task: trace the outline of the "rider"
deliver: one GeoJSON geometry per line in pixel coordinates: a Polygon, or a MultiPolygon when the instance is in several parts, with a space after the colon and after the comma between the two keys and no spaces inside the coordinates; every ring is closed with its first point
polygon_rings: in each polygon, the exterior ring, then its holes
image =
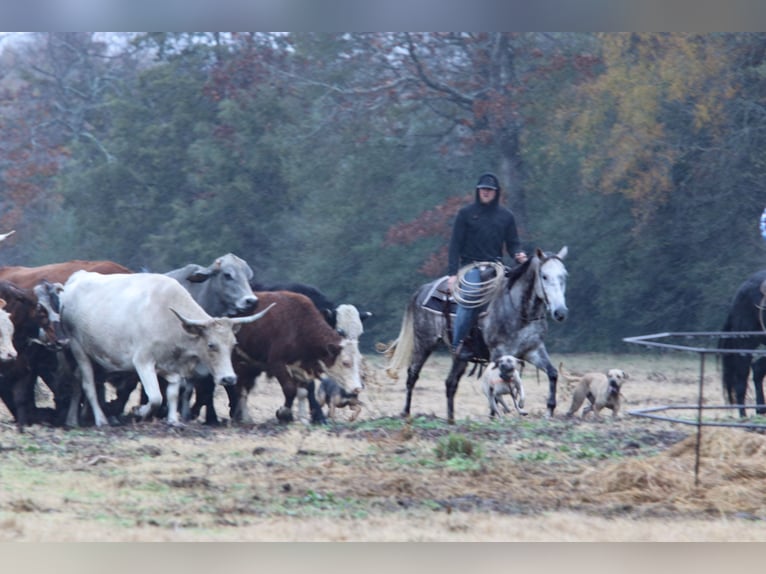
{"type": "MultiPolygon", "coordinates": [[[[521,249],[514,216],[508,208],[499,205],[501,190],[497,177],[492,173],[485,173],[480,176],[476,185],[474,202],[461,208],[455,220],[449,246],[448,283],[450,291],[454,290],[459,267],[484,262],[501,262],[503,255],[503,244],[519,265],[527,260],[527,254],[521,249]]],[[[479,308],[466,306],[458,304],[453,332],[452,351],[460,360],[470,360],[474,354],[463,343],[470,331],[479,313],[479,308]]],[[[475,284],[480,282],[480,268],[476,265],[463,275],[463,284],[475,284]]]]}

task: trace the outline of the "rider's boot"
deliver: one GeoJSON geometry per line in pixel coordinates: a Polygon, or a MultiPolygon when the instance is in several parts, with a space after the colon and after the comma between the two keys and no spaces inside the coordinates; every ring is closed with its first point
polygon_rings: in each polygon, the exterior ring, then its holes
{"type": "Polygon", "coordinates": [[[474,354],[467,340],[462,340],[458,345],[453,351],[453,356],[457,359],[461,361],[469,361],[474,358],[474,354]]]}

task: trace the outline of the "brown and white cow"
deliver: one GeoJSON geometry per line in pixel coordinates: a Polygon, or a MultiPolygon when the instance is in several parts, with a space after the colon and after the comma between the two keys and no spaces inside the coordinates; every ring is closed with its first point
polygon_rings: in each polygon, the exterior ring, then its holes
{"type": "Polygon", "coordinates": [[[17,354],[9,360],[0,364],[0,396],[15,418],[20,428],[37,420],[37,409],[34,403],[34,387],[38,372],[35,365],[47,351],[47,345],[55,346],[65,343],[59,337],[62,331],[59,322],[59,316],[55,309],[57,305],[51,301],[60,293],[61,285],[44,281],[30,290],[20,288],[13,284],[5,281],[0,281],[0,296],[5,302],[3,312],[7,312],[13,325],[13,344],[17,354]]]}
{"type": "MultiPolygon", "coordinates": [[[[233,422],[252,422],[246,402],[258,376],[263,373],[278,380],[285,398],[284,405],[277,410],[277,418],[285,423],[293,420],[292,407],[299,386],[307,387],[312,422],[324,422],[325,418],[314,394],[315,380],[322,374],[327,373],[349,389],[360,388],[358,347],[351,344],[330,326],[311,301],[303,295],[287,291],[255,292],[262,306],[276,304],[272,312],[258,322],[243,326],[237,335],[237,346],[232,359],[238,382],[232,387],[226,388],[230,403],[230,414],[233,422]]],[[[212,388],[209,384],[196,387],[197,396],[192,412],[193,417],[198,416],[202,406],[206,406],[206,423],[213,424],[217,423],[213,402],[212,388]]]]}
{"type": "MultiPolygon", "coordinates": [[[[345,339],[345,360],[349,361],[349,365],[352,373],[359,373],[359,379],[346,378],[346,383],[351,385],[349,388],[335,380],[328,377],[321,377],[320,381],[332,380],[332,384],[337,387],[337,392],[341,395],[348,395],[343,397],[347,403],[353,403],[355,408],[359,405],[358,395],[364,387],[364,382],[361,375],[363,371],[363,358],[359,350],[359,339],[364,332],[363,321],[372,314],[360,313],[354,305],[348,304],[341,304],[334,309],[335,327],[338,332],[345,339]]],[[[299,416],[302,420],[306,418],[306,410],[305,406],[308,399],[308,392],[304,389],[299,389],[297,397],[298,398],[299,416]]],[[[327,404],[332,419],[333,408],[328,402],[327,404]]],[[[358,415],[360,410],[354,410],[354,420],[358,415]]],[[[320,405],[324,402],[317,395],[317,401],[320,405]]]]}
{"type": "Polygon", "coordinates": [[[217,384],[233,385],[236,377],[231,362],[236,330],[262,317],[270,307],[255,315],[237,318],[213,318],[204,311],[178,281],[167,276],[153,273],[104,275],[80,270],[73,274],[66,283],[61,298],[62,321],[70,336],[70,349],[80,370],[80,384],[75,386],[66,424],[76,427],[80,391],[84,390],[98,427],[109,423],[96,397],[94,364],[108,373],[136,372],[150,402],[137,408],[136,414],[143,419],[149,416],[163,403],[157,375],[167,380],[168,424],[178,424],[177,402],[180,384],[200,366],[209,371],[217,384]]]}

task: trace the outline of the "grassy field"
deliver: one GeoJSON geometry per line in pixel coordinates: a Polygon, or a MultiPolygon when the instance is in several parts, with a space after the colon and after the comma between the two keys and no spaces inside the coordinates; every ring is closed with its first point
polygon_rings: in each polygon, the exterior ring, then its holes
{"type": "MultiPolygon", "coordinates": [[[[645,407],[697,403],[701,363],[695,354],[649,352],[629,355],[554,355],[571,373],[619,367],[631,376],[623,388],[623,416],[617,419],[565,418],[572,390],[563,380],[559,387],[557,413],[552,419],[545,416],[547,380],[529,368],[524,377],[529,416],[510,415],[492,421],[476,378],[463,378],[456,399],[456,425],[447,425],[443,379],[449,367],[445,356],[430,359],[415,390],[412,421],[398,417],[404,401],[404,381],[388,379],[377,356],[367,356],[369,371],[362,415],[352,424],[343,410],[338,421],[326,426],[278,425],[274,414],[282,399],[277,382],[260,382],[250,403],[255,426],[209,428],[195,421],[178,430],[158,421],[105,429],[63,429],[34,426],[19,434],[8,412],[0,409],[0,541],[23,541],[717,541],[766,540],[766,438],[762,433],[730,428],[703,428],[698,487],[694,483],[696,427],[632,416],[628,411],[645,407]]],[[[704,403],[721,405],[720,373],[712,358],[705,367],[704,403]]],[[[732,411],[705,411],[709,421],[736,422],[732,411]]],[[[216,394],[219,413],[226,413],[222,388],[216,394]]],[[[669,411],[670,415],[693,420],[693,412],[669,411]]],[[[40,401],[49,400],[41,388],[40,401]]]]}

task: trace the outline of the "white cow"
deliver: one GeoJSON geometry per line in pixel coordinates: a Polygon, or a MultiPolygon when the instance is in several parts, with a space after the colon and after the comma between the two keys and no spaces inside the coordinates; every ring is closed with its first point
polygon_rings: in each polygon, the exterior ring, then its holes
{"type": "Polygon", "coordinates": [[[80,370],[80,385],[75,384],[67,420],[69,426],[77,426],[77,412],[82,388],[92,408],[97,427],[109,424],[97,400],[93,362],[109,373],[136,371],[149,401],[136,410],[138,417],[145,418],[161,406],[162,398],[157,376],[161,375],[167,382],[168,424],[178,424],[177,398],[182,380],[193,373],[198,365],[210,371],[216,384],[233,385],[236,378],[231,362],[231,353],[236,341],[235,334],[241,324],[252,322],[263,316],[269,308],[255,315],[238,318],[211,318],[174,278],[152,273],[104,275],[80,270],[69,278],[60,297],[62,321],[70,336],[70,348],[80,370]]]}

